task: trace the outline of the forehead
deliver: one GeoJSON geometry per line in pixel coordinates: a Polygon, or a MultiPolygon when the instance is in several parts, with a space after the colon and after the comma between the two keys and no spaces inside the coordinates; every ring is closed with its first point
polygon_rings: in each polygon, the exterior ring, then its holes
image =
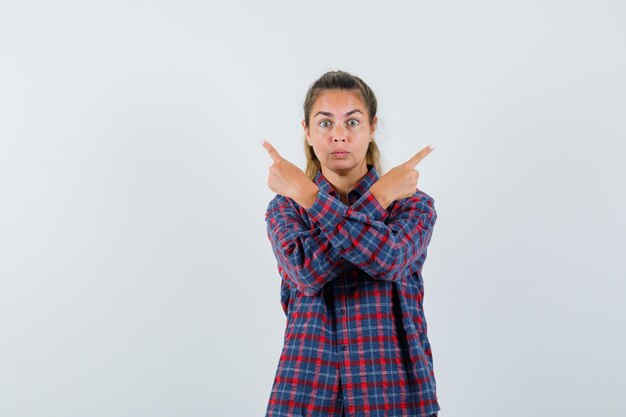
{"type": "Polygon", "coordinates": [[[319,94],[312,108],[314,111],[323,110],[334,113],[338,112],[341,114],[353,109],[360,109],[364,111],[364,104],[358,92],[346,90],[325,90],[319,94]]]}

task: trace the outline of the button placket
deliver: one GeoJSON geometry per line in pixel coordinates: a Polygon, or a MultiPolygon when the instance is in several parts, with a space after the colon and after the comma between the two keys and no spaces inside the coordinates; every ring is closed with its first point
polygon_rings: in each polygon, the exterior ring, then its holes
{"type": "Polygon", "coordinates": [[[338,344],[337,349],[338,352],[345,352],[347,349],[346,341],[347,331],[347,320],[346,313],[347,309],[346,284],[345,280],[348,275],[346,270],[341,274],[343,275],[340,287],[337,288],[339,292],[337,293],[338,297],[338,303],[340,307],[338,309],[338,316],[337,325],[338,335],[342,337],[337,339],[338,344]]]}

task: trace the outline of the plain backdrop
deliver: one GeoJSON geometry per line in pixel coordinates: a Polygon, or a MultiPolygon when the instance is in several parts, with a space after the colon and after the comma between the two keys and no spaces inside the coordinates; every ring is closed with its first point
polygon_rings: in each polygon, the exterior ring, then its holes
{"type": "Polygon", "coordinates": [[[304,169],[301,121],[304,96],[311,83],[326,71],[341,69],[362,77],[376,93],[379,103],[377,138],[387,171],[430,143],[436,149],[419,164],[419,187],[434,198],[438,217],[424,270],[426,312],[442,417],[621,416],[626,414],[625,238],[626,64],[626,7],[621,1],[335,1],[295,2],[119,1],[2,1],[0,8],[0,412],[3,417],[263,417],[282,346],[285,318],[279,302],[280,277],[266,233],[264,213],[273,194],[266,184],[271,161],[259,141],[268,139],[284,157],[304,169]]]}

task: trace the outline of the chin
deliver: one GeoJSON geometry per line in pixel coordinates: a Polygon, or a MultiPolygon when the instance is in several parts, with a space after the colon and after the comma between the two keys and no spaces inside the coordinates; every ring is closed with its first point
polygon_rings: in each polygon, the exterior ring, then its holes
{"type": "Polygon", "coordinates": [[[330,159],[326,165],[330,167],[343,167],[341,168],[349,167],[353,167],[357,164],[354,161],[346,159],[342,160],[334,159],[330,159]]]}
{"type": "Polygon", "coordinates": [[[357,164],[352,161],[332,161],[328,164],[326,164],[326,168],[332,171],[339,173],[346,173],[356,168],[357,164]]]}

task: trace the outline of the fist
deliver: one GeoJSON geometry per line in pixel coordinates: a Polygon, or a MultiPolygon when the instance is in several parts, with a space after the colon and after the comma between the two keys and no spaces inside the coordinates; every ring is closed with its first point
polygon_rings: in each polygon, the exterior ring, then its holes
{"type": "Polygon", "coordinates": [[[415,167],[422,159],[432,151],[433,147],[427,146],[412,157],[407,161],[391,169],[376,182],[372,187],[372,193],[376,196],[386,196],[383,198],[389,204],[393,201],[409,197],[415,194],[419,177],[419,172],[415,167]]]}
{"type": "Polygon", "coordinates": [[[267,151],[273,162],[269,168],[268,185],[271,190],[276,193],[293,199],[298,200],[300,194],[303,189],[312,182],[301,169],[282,157],[274,147],[268,141],[263,141],[263,146],[267,151]]]}

